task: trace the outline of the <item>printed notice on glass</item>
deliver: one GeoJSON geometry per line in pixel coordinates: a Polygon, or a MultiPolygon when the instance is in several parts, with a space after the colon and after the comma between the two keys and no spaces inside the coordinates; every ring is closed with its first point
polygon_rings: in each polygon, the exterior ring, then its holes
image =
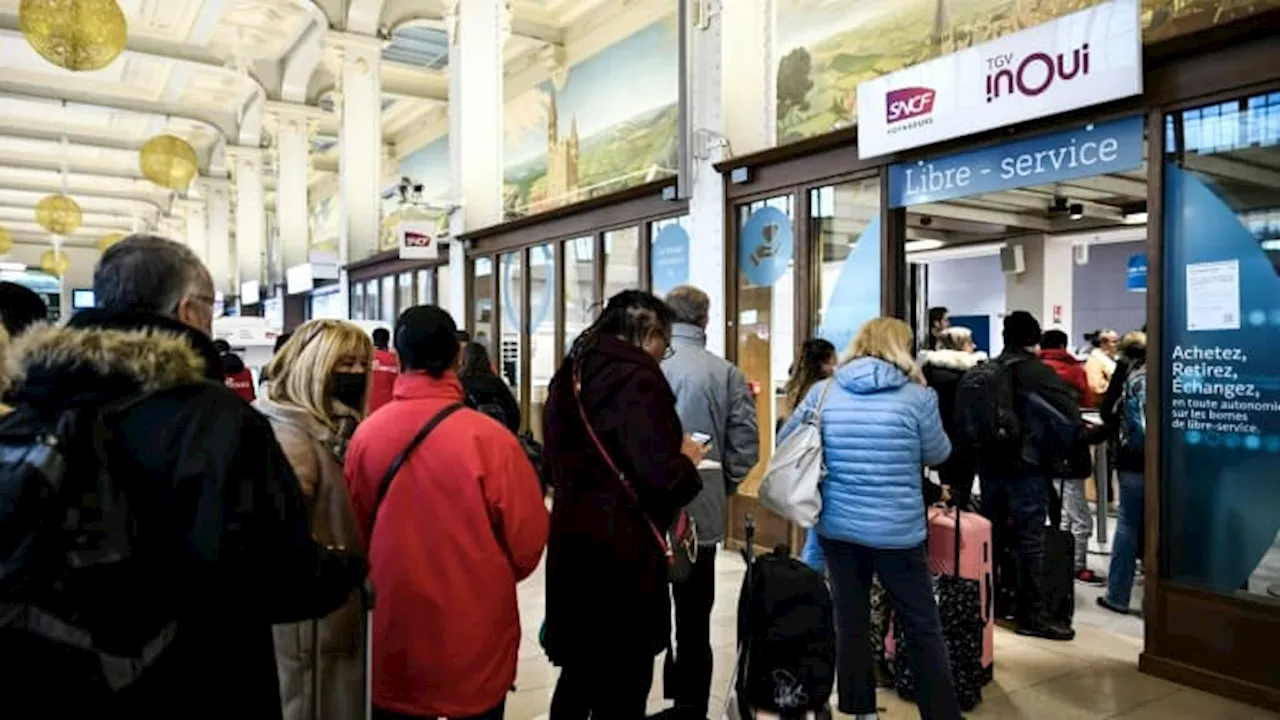
{"type": "Polygon", "coordinates": [[[1195,263],[1186,265],[1186,312],[1188,331],[1240,330],[1240,301],[1239,260],[1227,261],[1195,263]]]}

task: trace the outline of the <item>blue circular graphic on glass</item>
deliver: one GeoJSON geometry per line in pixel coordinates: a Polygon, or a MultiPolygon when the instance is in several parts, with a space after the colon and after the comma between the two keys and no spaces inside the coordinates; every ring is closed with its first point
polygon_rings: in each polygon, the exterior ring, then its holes
{"type": "Polygon", "coordinates": [[[793,255],[794,247],[791,219],[784,212],[772,207],[762,207],[749,217],[740,234],[738,263],[743,275],[756,286],[771,286],[784,274],[793,255]]]}
{"type": "MultiPolygon", "coordinates": [[[[531,249],[530,268],[537,265],[532,257],[533,252],[541,252],[543,266],[547,271],[541,296],[533,295],[530,303],[533,322],[526,327],[530,333],[542,326],[553,306],[554,282],[552,278],[554,273],[554,257],[550,246],[544,244],[531,249]]],[[[515,263],[520,253],[510,253],[503,256],[501,281],[503,285],[502,291],[504,310],[504,317],[511,327],[519,327],[519,305],[513,293],[508,290],[514,284],[512,276],[516,269],[515,263]]]]}
{"type": "Polygon", "coordinates": [[[1196,431],[1187,431],[1184,438],[1189,445],[1197,445],[1201,443],[1202,439],[1202,435],[1200,431],[1196,431]]]}
{"type": "Polygon", "coordinates": [[[651,283],[653,295],[663,296],[675,288],[688,282],[690,266],[690,239],[686,230],[678,224],[671,224],[661,230],[651,244],[651,283]]]}
{"type": "Polygon", "coordinates": [[[1246,449],[1256,451],[1261,449],[1262,443],[1261,437],[1254,435],[1247,435],[1244,441],[1244,445],[1246,449]]]}

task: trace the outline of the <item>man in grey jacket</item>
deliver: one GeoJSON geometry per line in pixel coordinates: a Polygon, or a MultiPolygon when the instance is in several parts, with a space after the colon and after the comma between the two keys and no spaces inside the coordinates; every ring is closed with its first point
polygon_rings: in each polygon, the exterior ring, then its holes
{"type": "Polygon", "coordinates": [[[709,297],[696,287],[678,286],[665,297],[676,315],[671,346],[674,352],[661,366],[674,392],[678,413],[685,432],[710,436],[708,457],[699,467],[704,489],[687,508],[698,529],[699,552],[692,576],[673,587],[676,621],[676,658],[668,658],[665,687],[676,705],[663,716],[681,720],[707,720],[713,655],[710,640],[710,618],[716,586],[715,563],[717,545],[725,539],[728,498],[759,460],[759,433],[755,402],[743,373],[726,360],[707,351],[705,330],[709,315],[709,297]]]}

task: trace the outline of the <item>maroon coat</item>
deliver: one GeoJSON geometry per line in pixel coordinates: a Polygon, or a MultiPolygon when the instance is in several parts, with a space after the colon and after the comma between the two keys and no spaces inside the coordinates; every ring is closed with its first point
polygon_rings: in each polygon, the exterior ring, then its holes
{"type": "Polygon", "coordinates": [[[638,493],[643,509],[637,507],[596,450],[581,421],[572,388],[572,360],[564,363],[550,384],[544,418],[546,467],[555,492],[547,559],[545,644],[552,663],[563,666],[639,654],[655,655],[667,646],[670,635],[670,604],[665,558],[642,513],[665,531],[677,511],[693,499],[702,487],[696,467],[680,452],[684,432],[675,409],[675,398],[657,362],[638,348],[612,338],[603,338],[583,354],[581,373],[585,410],[604,446],[638,493]]]}

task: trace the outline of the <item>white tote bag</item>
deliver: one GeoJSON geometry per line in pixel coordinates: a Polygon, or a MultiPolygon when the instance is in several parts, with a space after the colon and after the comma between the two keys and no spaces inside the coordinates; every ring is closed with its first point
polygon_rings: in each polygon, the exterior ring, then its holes
{"type": "Polygon", "coordinates": [[[827,397],[835,381],[833,377],[824,388],[816,407],[802,422],[800,426],[775,449],[765,472],[759,494],[759,500],[768,508],[806,529],[816,525],[822,508],[820,486],[825,472],[821,431],[822,413],[827,397]]]}

